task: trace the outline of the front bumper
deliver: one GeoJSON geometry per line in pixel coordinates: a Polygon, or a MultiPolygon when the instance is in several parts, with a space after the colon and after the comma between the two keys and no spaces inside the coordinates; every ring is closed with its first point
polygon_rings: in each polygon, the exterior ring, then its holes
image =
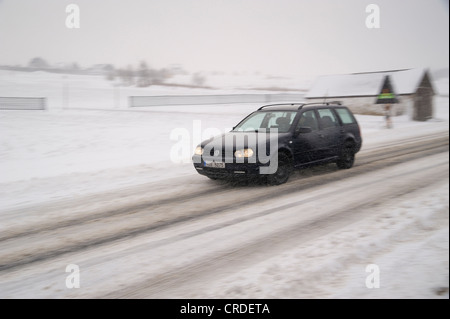
{"type": "Polygon", "coordinates": [[[256,177],[260,175],[260,167],[267,166],[263,164],[259,163],[252,163],[247,160],[243,163],[230,162],[230,163],[225,162],[225,168],[214,168],[206,166],[206,161],[212,161],[214,158],[206,158],[198,155],[194,155],[193,158],[194,167],[199,174],[213,178],[220,178],[222,179],[231,178],[235,179],[240,178],[252,178],[256,177]]]}

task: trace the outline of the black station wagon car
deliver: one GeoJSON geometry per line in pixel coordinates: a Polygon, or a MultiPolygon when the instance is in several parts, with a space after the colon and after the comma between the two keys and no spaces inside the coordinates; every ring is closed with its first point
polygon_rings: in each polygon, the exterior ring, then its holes
{"type": "Polygon", "coordinates": [[[351,111],[346,107],[337,102],[323,103],[274,104],[263,106],[249,115],[229,132],[202,142],[195,150],[193,157],[194,166],[198,173],[213,179],[247,177],[266,177],[269,184],[276,185],[286,183],[293,169],[321,163],[335,162],[340,169],[348,169],[353,166],[356,154],[361,148],[362,140],[359,126],[351,111]]]}

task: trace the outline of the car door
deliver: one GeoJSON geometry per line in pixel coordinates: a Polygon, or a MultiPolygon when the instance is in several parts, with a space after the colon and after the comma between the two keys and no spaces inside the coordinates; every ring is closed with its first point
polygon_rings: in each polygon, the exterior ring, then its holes
{"type": "Polygon", "coordinates": [[[324,141],[319,132],[319,126],[316,114],[314,110],[303,111],[297,125],[292,143],[292,147],[295,159],[295,164],[299,166],[319,160],[319,150],[325,147],[324,141]],[[305,132],[309,128],[311,132],[305,132]],[[301,129],[303,129],[303,133],[301,129]]]}
{"type": "Polygon", "coordinates": [[[321,108],[317,110],[318,121],[319,123],[319,135],[323,140],[323,148],[319,152],[320,159],[325,159],[333,157],[338,155],[338,150],[340,146],[341,142],[342,130],[339,121],[334,112],[331,108],[321,108]]]}

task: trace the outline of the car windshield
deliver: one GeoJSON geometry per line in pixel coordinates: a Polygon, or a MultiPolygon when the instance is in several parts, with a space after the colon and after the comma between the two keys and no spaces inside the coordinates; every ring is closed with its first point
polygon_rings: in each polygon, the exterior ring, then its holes
{"type": "Polygon", "coordinates": [[[281,111],[273,111],[271,112],[265,111],[261,112],[257,112],[253,113],[240,123],[233,129],[233,132],[246,132],[253,131],[257,132],[261,130],[278,129],[278,133],[284,133],[288,132],[292,125],[294,119],[297,112],[281,111]]]}

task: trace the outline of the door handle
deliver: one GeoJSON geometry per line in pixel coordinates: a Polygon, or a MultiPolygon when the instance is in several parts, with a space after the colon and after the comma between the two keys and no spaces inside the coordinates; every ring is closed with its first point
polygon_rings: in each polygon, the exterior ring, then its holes
{"type": "Polygon", "coordinates": [[[322,134],[319,134],[320,139],[321,138],[323,138],[326,137],[322,134]]]}

